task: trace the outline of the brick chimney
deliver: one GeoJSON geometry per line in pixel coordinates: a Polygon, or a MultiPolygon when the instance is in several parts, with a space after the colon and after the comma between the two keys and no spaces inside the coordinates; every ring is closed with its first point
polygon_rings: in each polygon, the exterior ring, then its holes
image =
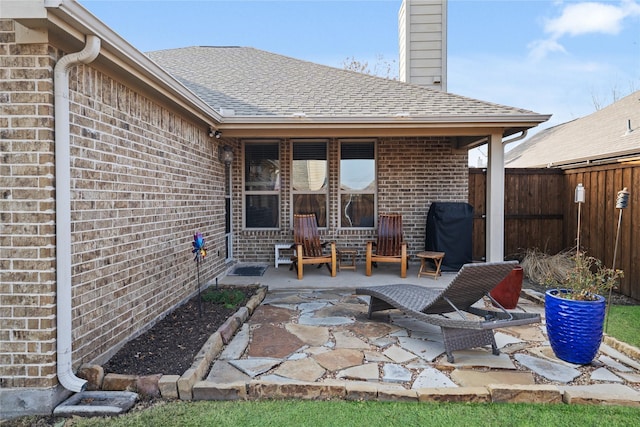
{"type": "Polygon", "coordinates": [[[447,90],[446,80],[447,66],[447,0],[403,0],[398,15],[399,39],[399,77],[401,81],[445,91],[447,90]]]}

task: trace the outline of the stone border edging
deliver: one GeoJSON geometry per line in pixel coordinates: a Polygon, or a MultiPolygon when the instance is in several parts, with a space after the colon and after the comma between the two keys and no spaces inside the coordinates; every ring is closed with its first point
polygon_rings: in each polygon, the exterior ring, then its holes
{"type": "Polygon", "coordinates": [[[264,286],[259,286],[255,293],[246,304],[242,307],[212,334],[197,354],[190,368],[182,375],[168,375],[158,374],[143,376],[110,373],[105,376],[102,366],[86,364],[79,369],[78,376],[85,379],[89,382],[88,390],[119,391],[134,391],[153,396],[159,396],[170,399],[192,400],[192,390],[196,382],[203,379],[213,361],[231,339],[239,327],[248,319],[255,309],[259,306],[266,296],[268,288],[264,286]]]}
{"type": "Polygon", "coordinates": [[[196,356],[190,368],[176,381],[177,393],[181,400],[193,400],[192,389],[196,382],[203,379],[214,359],[231,340],[236,332],[266,297],[267,287],[260,287],[250,299],[245,306],[240,308],[233,316],[229,317],[207,341],[196,356]]]}
{"type": "Polygon", "coordinates": [[[532,385],[488,384],[484,387],[426,388],[410,390],[387,387],[378,384],[354,383],[345,382],[323,383],[296,382],[286,383],[253,380],[246,383],[242,382],[219,384],[206,381],[198,381],[193,388],[193,400],[244,401],[267,399],[278,400],[290,399],[317,400],[340,399],[354,401],[400,401],[423,402],[500,403],[572,404],[602,404],[640,407],[640,401],[620,395],[606,397],[577,388],[540,384],[532,385]]]}

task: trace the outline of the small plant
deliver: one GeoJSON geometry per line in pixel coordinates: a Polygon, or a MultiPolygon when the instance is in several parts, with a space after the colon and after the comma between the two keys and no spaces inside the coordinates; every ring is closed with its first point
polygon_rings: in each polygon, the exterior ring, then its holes
{"type": "Polygon", "coordinates": [[[202,294],[202,300],[204,301],[222,305],[226,308],[234,308],[243,302],[245,298],[245,294],[239,290],[225,289],[209,289],[202,294]]]}
{"type": "Polygon", "coordinates": [[[546,277],[544,283],[547,288],[565,289],[569,292],[562,292],[557,294],[558,297],[569,299],[584,301],[593,301],[597,299],[596,295],[604,295],[616,286],[617,280],[623,277],[623,271],[605,267],[600,260],[594,257],[587,256],[583,253],[578,253],[570,258],[572,265],[565,273],[564,277],[560,279],[551,274],[546,277]]]}

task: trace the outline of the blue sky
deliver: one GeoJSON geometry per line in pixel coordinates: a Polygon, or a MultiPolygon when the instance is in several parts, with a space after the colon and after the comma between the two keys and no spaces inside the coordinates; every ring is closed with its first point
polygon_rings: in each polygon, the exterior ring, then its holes
{"type": "MultiPolygon", "coordinates": [[[[539,0],[448,0],[448,92],[554,115],[542,128],[561,123],[589,114],[623,96],[640,89],[640,0],[603,0],[581,1],[539,0]]],[[[197,45],[247,46],[340,68],[350,58],[368,62],[370,66],[390,64],[397,70],[398,44],[397,13],[402,0],[248,1],[190,0],[80,0],[81,4],[142,52],[197,45]]]]}

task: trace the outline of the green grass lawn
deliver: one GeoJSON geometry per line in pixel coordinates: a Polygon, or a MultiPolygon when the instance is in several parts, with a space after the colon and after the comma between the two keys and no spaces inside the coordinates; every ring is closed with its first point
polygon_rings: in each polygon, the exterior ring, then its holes
{"type": "Polygon", "coordinates": [[[400,426],[466,426],[533,426],[597,426],[605,424],[609,427],[634,425],[640,417],[640,408],[633,408],[614,406],[590,406],[559,404],[488,404],[388,402],[306,401],[287,401],[203,402],[172,402],[143,411],[127,414],[116,418],[102,419],[96,418],[75,420],[74,427],[97,426],[155,426],[242,426],[277,427],[328,426],[345,427],[354,426],[379,427],[400,426]]]}
{"type": "Polygon", "coordinates": [[[605,324],[607,334],[636,347],[640,347],[640,334],[637,332],[640,331],[640,305],[613,305],[610,307],[609,318],[605,324]]]}

